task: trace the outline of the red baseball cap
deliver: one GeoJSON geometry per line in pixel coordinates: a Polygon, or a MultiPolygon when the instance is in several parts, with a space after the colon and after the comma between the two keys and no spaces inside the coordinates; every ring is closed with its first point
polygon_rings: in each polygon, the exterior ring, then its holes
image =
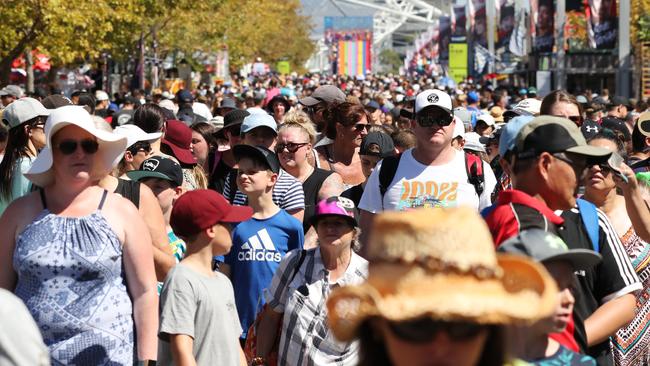
{"type": "Polygon", "coordinates": [[[180,197],[174,204],[171,215],[170,224],[174,232],[181,237],[188,237],[221,222],[236,223],[250,219],[253,213],[252,207],[244,206],[236,206],[230,205],[226,199],[220,194],[215,191],[206,189],[200,189],[187,192],[180,197]]]}
{"type": "Polygon", "coordinates": [[[192,154],[190,148],[192,140],[192,130],[182,122],[177,120],[168,120],[166,126],[166,130],[161,142],[171,149],[175,158],[180,162],[186,164],[196,164],[196,160],[192,154]]]}

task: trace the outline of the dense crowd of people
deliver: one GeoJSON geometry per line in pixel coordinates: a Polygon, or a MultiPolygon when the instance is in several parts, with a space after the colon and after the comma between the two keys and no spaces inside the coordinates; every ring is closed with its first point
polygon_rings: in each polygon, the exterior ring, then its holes
{"type": "Polygon", "coordinates": [[[467,80],[453,87],[430,78],[379,75],[357,78],[294,75],[237,77],[225,84],[175,92],[159,90],[109,94],[101,90],[26,96],[18,85],[1,88],[0,161],[0,282],[3,319],[0,328],[0,364],[17,365],[468,365],[650,365],[650,127],[648,103],[588,90],[572,93],[560,89],[539,97],[535,88],[492,87],[467,80]]]}

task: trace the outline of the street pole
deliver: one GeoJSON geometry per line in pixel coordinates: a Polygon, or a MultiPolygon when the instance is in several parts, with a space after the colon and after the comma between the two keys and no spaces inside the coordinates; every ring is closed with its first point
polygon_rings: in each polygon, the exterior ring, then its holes
{"type": "Polygon", "coordinates": [[[564,39],[564,27],[566,15],[566,0],[557,0],[557,4],[555,26],[556,30],[555,34],[557,35],[556,42],[557,55],[554,74],[555,78],[555,89],[566,89],[566,74],[565,70],[566,64],[565,60],[564,39]]]}
{"type": "Polygon", "coordinates": [[[626,97],[630,97],[630,68],[631,64],[630,55],[630,0],[619,0],[619,7],[618,57],[619,65],[616,74],[616,95],[626,97]]]}
{"type": "Polygon", "coordinates": [[[145,75],[145,68],[144,55],[145,51],[144,40],[144,34],[141,30],[141,33],[139,45],[139,51],[138,72],[138,76],[139,80],[138,87],[140,90],[144,90],[145,80],[144,81],[145,75]]]}
{"type": "MultiPolygon", "coordinates": [[[[495,0],[487,0],[485,6],[486,6],[487,28],[487,32],[488,50],[490,55],[490,59],[488,59],[488,72],[494,75],[496,72],[496,59],[494,58],[495,52],[495,25],[496,21],[495,6],[495,0]]],[[[496,89],[497,83],[496,78],[492,78],[492,87],[496,89]]]]}
{"type": "Polygon", "coordinates": [[[159,63],[157,52],[157,42],[156,31],[155,26],[152,33],[153,40],[152,47],[153,55],[152,72],[151,70],[152,76],[152,89],[154,89],[158,88],[159,81],[158,68],[158,61],[159,63]]]}

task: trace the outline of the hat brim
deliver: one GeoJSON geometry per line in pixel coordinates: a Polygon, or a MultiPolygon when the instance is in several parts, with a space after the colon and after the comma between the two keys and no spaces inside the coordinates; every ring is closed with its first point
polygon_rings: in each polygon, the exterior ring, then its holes
{"type": "Polygon", "coordinates": [[[83,129],[97,138],[99,144],[99,148],[96,154],[101,155],[101,162],[103,166],[100,167],[103,171],[108,172],[114,167],[114,163],[121,157],[126,149],[127,138],[105,131],[94,128],[94,124],[90,126],[83,123],[73,122],[58,122],[50,129],[47,139],[47,145],[38,155],[25,175],[26,178],[39,187],[45,187],[53,183],[54,179],[52,168],[53,163],[52,144],[51,140],[54,135],[63,128],[69,125],[74,125],[83,129]]]}
{"type": "Polygon", "coordinates": [[[316,228],[318,222],[322,219],[326,217],[340,217],[346,219],[350,225],[354,227],[358,227],[358,223],[356,219],[352,217],[346,215],[334,214],[322,214],[320,215],[314,215],[310,220],[309,224],[315,228],[316,228]]]}
{"type": "Polygon", "coordinates": [[[340,341],[349,341],[356,337],[358,329],[366,319],[377,317],[392,321],[403,321],[426,317],[443,321],[463,321],[481,324],[528,324],[551,314],[556,307],[558,290],[555,282],[542,265],[524,257],[505,254],[497,254],[498,265],[503,269],[503,276],[497,279],[487,279],[481,280],[471,274],[434,273],[418,266],[398,263],[371,265],[370,275],[367,282],[359,286],[343,287],[334,291],[327,301],[329,326],[340,341]]]}
{"type": "Polygon", "coordinates": [[[453,111],[454,110],[448,109],[439,105],[429,105],[422,108],[414,114],[416,116],[426,111],[432,110],[432,109],[436,108],[451,114],[452,115],[454,114],[453,111]]]}
{"type": "Polygon", "coordinates": [[[321,103],[321,100],[319,100],[313,97],[309,96],[299,100],[299,103],[305,106],[309,106],[308,107],[316,105],[319,103],[321,103]]]}
{"type": "Polygon", "coordinates": [[[160,172],[150,171],[136,170],[126,172],[126,174],[131,180],[136,181],[140,181],[144,179],[151,178],[157,178],[167,180],[175,184],[176,182],[166,174],[160,172]]]}
{"type": "Polygon", "coordinates": [[[196,164],[197,162],[195,158],[189,149],[185,149],[178,146],[163,138],[161,142],[171,149],[173,153],[175,158],[180,162],[186,164],[196,164]]]}
{"type": "Polygon", "coordinates": [[[251,218],[253,214],[253,209],[248,206],[232,206],[231,210],[222,218],[218,221],[221,222],[236,223],[245,221],[251,218]]]}
{"type": "Polygon", "coordinates": [[[594,251],[585,249],[571,249],[573,250],[546,258],[541,262],[564,261],[569,262],[575,270],[586,270],[592,268],[602,261],[602,256],[598,253],[594,251]]]}
{"type": "Polygon", "coordinates": [[[594,162],[607,161],[611,155],[611,151],[607,149],[589,145],[581,145],[566,149],[565,151],[571,153],[581,155],[587,157],[590,161],[594,162]]]}

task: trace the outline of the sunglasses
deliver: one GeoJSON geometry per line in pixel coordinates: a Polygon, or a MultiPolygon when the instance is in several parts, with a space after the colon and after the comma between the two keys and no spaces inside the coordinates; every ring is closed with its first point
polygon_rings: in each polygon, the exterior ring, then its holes
{"type": "Polygon", "coordinates": [[[422,127],[431,127],[435,125],[442,127],[448,126],[452,123],[453,119],[453,115],[445,113],[437,113],[433,114],[428,114],[417,116],[416,119],[417,123],[422,127]]]}
{"type": "Polygon", "coordinates": [[[151,152],[152,148],[150,143],[146,141],[140,141],[142,142],[137,142],[127,149],[129,151],[134,155],[141,151],[147,153],[151,152]]]}
{"type": "Polygon", "coordinates": [[[236,125],[238,126],[229,127],[227,130],[232,136],[240,136],[241,132],[241,125],[236,125]]]}
{"type": "Polygon", "coordinates": [[[371,125],[366,123],[367,124],[359,123],[358,123],[353,126],[355,131],[355,132],[359,133],[363,131],[364,130],[369,131],[371,125]]]}
{"type": "Polygon", "coordinates": [[[439,332],[445,332],[452,341],[463,341],[471,339],[477,336],[484,329],[483,325],[460,322],[448,322],[438,321],[427,318],[423,318],[410,321],[394,322],[388,322],[388,326],[393,334],[402,340],[413,343],[424,343],[431,342],[439,332]]]}
{"type": "Polygon", "coordinates": [[[80,141],[72,140],[64,140],[59,143],[57,147],[60,152],[65,155],[71,155],[76,151],[78,146],[82,146],[81,147],[84,153],[90,155],[95,153],[98,151],[99,145],[97,141],[90,139],[85,139],[80,141]]]}
{"type": "Polygon", "coordinates": [[[598,166],[600,170],[603,175],[606,175],[612,172],[612,170],[610,166],[608,164],[604,163],[600,163],[598,164],[592,164],[591,167],[596,166],[598,166]]]}
{"type": "Polygon", "coordinates": [[[566,153],[556,153],[552,154],[555,158],[564,162],[570,165],[574,170],[579,180],[581,180],[585,177],[587,170],[588,166],[586,158],[580,156],[574,155],[570,155],[566,153]]]}
{"type": "Polygon", "coordinates": [[[556,115],[556,117],[559,117],[568,119],[575,123],[579,125],[582,124],[582,116],[578,115],[570,116],[556,115]]]}
{"type": "Polygon", "coordinates": [[[299,149],[304,146],[308,144],[309,143],[294,143],[290,142],[285,144],[284,143],[280,143],[276,144],[275,149],[276,153],[278,153],[282,152],[286,149],[289,153],[294,153],[299,149]]]}

